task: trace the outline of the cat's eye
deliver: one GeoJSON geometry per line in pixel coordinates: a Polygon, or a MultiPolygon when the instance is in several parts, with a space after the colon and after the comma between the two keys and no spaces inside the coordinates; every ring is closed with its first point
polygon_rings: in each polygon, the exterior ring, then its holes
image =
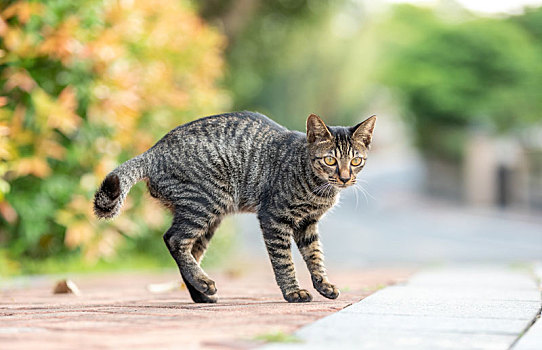
{"type": "Polygon", "coordinates": [[[336,160],[335,158],[331,156],[326,156],[328,157],[324,157],[324,163],[327,165],[331,166],[336,164],[336,160]]]}
{"type": "Polygon", "coordinates": [[[358,166],[362,164],[363,162],[363,158],[359,157],[356,157],[351,160],[351,165],[354,166],[358,166]]]}

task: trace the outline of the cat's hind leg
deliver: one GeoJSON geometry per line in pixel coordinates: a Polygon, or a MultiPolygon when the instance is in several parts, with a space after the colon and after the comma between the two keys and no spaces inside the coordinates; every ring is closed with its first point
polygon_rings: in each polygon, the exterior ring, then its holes
{"type": "MultiPolygon", "coordinates": [[[[194,258],[199,264],[204,255],[207,248],[210,240],[213,236],[215,231],[218,226],[220,221],[216,220],[209,228],[205,234],[197,239],[194,244],[192,248],[192,254],[194,258]]],[[[202,293],[192,286],[183,275],[181,275],[186,286],[193,301],[197,303],[216,303],[218,299],[214,294],[210,296],[202,293]]]]}
{"type": "Polygon", "coordinates": [[[215,284],[199,266],[198,261],[201,257],[214,230],[209,234],[210,228],[216,228],[218,219],[217,215],[204,211],[196,205],[191,205],[186,202],[182,205],[175,205],[174,216],[172,225],[164,235],[164,240],[171,254],[178,266],[181,274],[194,301],[199,302],[213,302],[201,297],[201,294],[208,296],[215,295],[217,290],[215,284]]]}

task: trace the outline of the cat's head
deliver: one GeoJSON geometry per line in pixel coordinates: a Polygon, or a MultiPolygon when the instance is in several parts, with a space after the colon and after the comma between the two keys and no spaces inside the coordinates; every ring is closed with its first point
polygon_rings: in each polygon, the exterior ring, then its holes
{"type": "Polygon", "coordinates": [[[364,167],[371,141],[376,119],[376,116],[372,116],[366,120],[353,127],[328,127],[317,115],[311,114],[307,120],[307,139],[309,152],[311,159],[311,163],[317,175],[330,184],[337,188],[344,188],[355,184],[357,175],[364,167]]]}

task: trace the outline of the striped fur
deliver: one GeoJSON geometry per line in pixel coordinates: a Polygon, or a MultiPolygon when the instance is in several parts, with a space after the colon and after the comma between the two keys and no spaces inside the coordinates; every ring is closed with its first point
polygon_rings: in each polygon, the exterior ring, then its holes
{"type": "Polygon", "coordinates": [[[278,285],[285,299],[290,302],[304,302],[313,299],[308,291],[300,288],[296,279],[291,254],[291,241],[295,241],[311,274],[314,288],[327,298],[336,298],[340,291],[328,281],[324,265],[322,249],[318,237],[317,224],[322,215],[335,204],[340,190],[355,183],[357,174],[363,167],[373,132],[375,116],[354,127],[327,127],[319,117],[312,115],[307,119],[307,134],[288,130],[260,114],[249,112],[238,112],[207,117],[180,126],[171,131],[146,152],[122,164],[108,175],[95,195],[94,210],[99,218],[111,218],[117,215],[130,188],[137,181],[145,179],[152,196],[160,200],[173,214],[173,223],[164,236],[164,240],[178,266],[194,302],[216,302],[216,285],[198,265],[215,230],[225,215],[237,212],[251,212],[257,214],[278,285]],[[357,166],[353,166],[351,160],[356,157],[364,160],[357,166]],[[326,164],[326,157],[333,157],[335,165],[326,164]]]}

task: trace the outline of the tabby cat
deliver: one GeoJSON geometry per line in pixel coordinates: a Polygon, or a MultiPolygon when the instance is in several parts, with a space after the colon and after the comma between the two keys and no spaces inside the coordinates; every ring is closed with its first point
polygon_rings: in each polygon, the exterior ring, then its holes
{"type": "Polygon", "coordinates": [[[94,198],[94,211],[99,218],[112,218],[118,214],[129,190],[139,180],[145,179],[151,195],[161,201],[173,214],[172,224],[164,236],[164,241],[177,264],[193,301],[199,303],[215,303],[216,285],[201,268],[199,263],[217,227],[225,215],[238,212],[256,213],[258,217],[277,282],[285,300],[289,302],[307,302],[313,299],[308,291],[300,288],[296,279],[291,252],[291,239],[295,241],[310,272],[314,288],[326,298],[336,299],[340,291],[329,282],[323,262],[323,255],[316,226],[322,215],[336,203],[340,190],[354,184],[357,176],[364,166],[376,119],[375,115],[353,127],[329,127],[317,116],[312,114],[308,117],[306,134],[289,130],[260,114],[246,111],[206,117],[180,126],[172,130],[146,152],[127,161],[108,174],[94,198]]]}

